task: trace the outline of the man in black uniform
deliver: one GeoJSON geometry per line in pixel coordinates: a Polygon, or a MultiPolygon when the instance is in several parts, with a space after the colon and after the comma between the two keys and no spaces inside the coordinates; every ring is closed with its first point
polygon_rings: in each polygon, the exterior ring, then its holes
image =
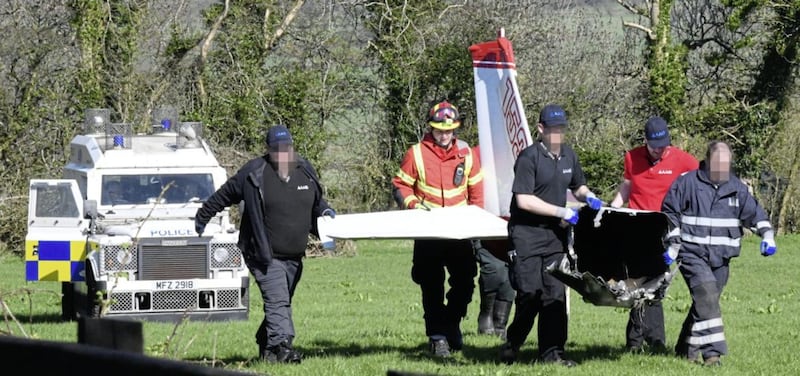
{"type": "Polygon", "coordinates": [[[592,209],[599,210],[603,203],[587,188],[580,163],[573,149],[563,142],[564,132],[568,123],[565,111],[560,106],[551,104],[544,107],[540,114],[537,126],[540,139],[520,153],[514,167],[515,176],[512,186],[513,196],[510,209],[509,236],[513,249],[510,270],[510,281],[517,294],[515,299],[516,309],[513,321],[507,330],[507,342],[502,345],[499,359],[509,365],[515,361],[520,348],[533,327],[534,320],[539,314],[538,329],[539,362],[560,364],[569,367],[576,366],[575,362],[564,358],[564,349],[567,338],[568,320],[566,305],[566,286],[545,270],[548,265],[562,262],[567,253],[568,223],[574,225],[579,220],[576,209],[566,207],[566,192],[569,188],[575,197],[586,202],[592,209]]]}
{"type": "Polygon", "coordinates": [[[265,316],[255,335],[259,350],[260,359],[272,362],[299,363],[303,356],[291,347],[295,334],[292,318],[292,300],[295,289],[301,277],[309,233],[316,234],[316,218],[320,216],[335,217],[335,212],[322,197],[323,191],[316,172],[309,162],[294,152],[291,134],[285,126],[277,125],[269,129],[267,137],[269,154],[249,161],[208,199],[195,215],[196,232],[201,235],[209,220],[226,207],[244,201],[238,246],[242,250],[245,262],[257,282],[263,299],[265,316]]]}

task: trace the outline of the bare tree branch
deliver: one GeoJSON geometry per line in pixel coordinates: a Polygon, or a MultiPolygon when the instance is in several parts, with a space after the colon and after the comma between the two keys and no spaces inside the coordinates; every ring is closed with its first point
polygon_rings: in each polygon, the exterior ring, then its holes
{"type": "Polygon", "coordinates": [[[225,0],[223,11],[216,20],[207,34],[205,40],[203,41],[201,51],[199,63],[198,86],[199,97],[204,103],[207,96],[204,86],[203,75],[202,76],[203,68],[207,61],[208,52],[215,37],[223,21],[227,16],[230,4],[230,0],[225,0]]]}
{"type": "Polygon", "coordinates": [[[637,23],[624,21],[623,24],[624,26],[640,30],[646,33],[649,39],[651,40],[655,40],[655,34],[651,29],[641,25],[637,23]]]}
{"type": "Polygon", "coordinates": [[[264,43],[263,49],[268,52],[271,48],[271,39],[273,38],[268,37],[269,31],[269,25],[268,21],[271,13],[271,8],[266,8],[262,22],[262,32],[264,43]]]}
{"type": "Polygon", "coordinates": [[[618,4],[619,4],[624,8],[632,13],[636,15],[645,16],[649,16],[649,14],[648,10],[640,7],[636,7],[635,5],[631,4],[625,0],[616,0],[618,4]]]}
{"type": "Polygon", "coordinates": [[[464,0],[462,4],[460,5],[449,5],[441,12],[437,18],[437,19],[441,20],[445,15],[445,13],[449,11],[452,8],[456,8],[465,6],[467,2],[467,0],[464,0]]]}
{"type": "Polygon", "coordinates": [[[305,2],[304,0],[297,0],[292,8],[286,16],[281,24],[275,31],[273,35],[270,39],[266,49],[270,50],[274,47],[278,40],[284,33],[285,31],[297,15],[300,9],[305,2]]]}

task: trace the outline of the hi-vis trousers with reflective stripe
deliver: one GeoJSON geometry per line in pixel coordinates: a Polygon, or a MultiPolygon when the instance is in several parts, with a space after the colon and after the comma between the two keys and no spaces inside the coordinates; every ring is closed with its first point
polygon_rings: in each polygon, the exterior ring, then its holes
{"type": "Polygon", "coordinates": [[[680,270],[689,288],[692,299],[692,306],[683,324],[675,350],[678,355],[684,355],[691,359],[696,359],[700,354],[705,358],[727,354],[727,345],[724,334],[720,303],[720,296],[728,280],[729,270],[728,260],[725,260],[724,265],[714,268],[694,254],[684,252],[681,256],[681,263],[680,270]]]}

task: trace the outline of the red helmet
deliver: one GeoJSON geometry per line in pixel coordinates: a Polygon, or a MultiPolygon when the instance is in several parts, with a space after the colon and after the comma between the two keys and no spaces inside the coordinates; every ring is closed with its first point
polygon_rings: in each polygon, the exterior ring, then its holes
{"type": "Polygon", "coordinates": [[[436,129],[443,130],[451,130],[460,126],[460,119],[458,109],[447,101],[443,101],[435,105],[430,109],[428,121],[430,126],[436,129]]]}

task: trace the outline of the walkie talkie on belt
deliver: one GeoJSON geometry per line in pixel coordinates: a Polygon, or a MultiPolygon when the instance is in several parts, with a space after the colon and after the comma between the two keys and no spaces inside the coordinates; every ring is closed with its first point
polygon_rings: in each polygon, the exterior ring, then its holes
{"type": "Polygon", "coordinates": [[[464,179],[465,168],[465,164],[466,163],[462,162],[456,167],[454,174],[453,181],[454,186],[460,186],[462,183],[464,179]]]}

